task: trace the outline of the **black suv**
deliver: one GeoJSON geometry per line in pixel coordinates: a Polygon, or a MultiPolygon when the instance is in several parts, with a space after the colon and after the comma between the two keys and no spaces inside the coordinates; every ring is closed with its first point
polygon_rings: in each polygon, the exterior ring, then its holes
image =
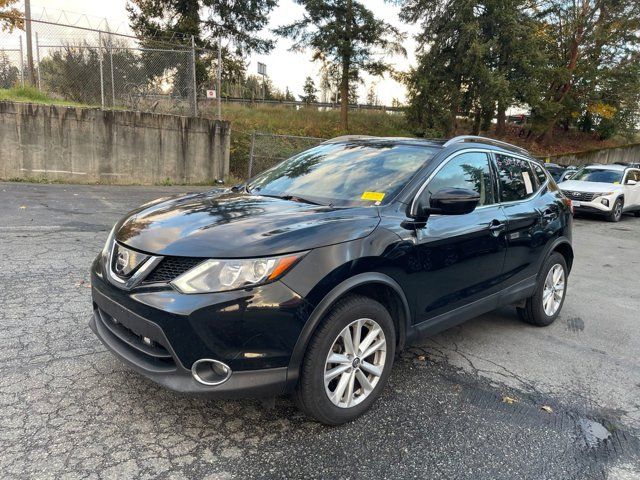
{"type": "Polygon", "coordinates": [[[561,311],[573,258],[571,202],[564,197],[546,171],[522,149],[489,139],[465,136],[446,141],[394,138],[348,137],[336,138],[286,160],[243,185],[154,201],[135,210],[116,224],[92,268],[93,315],[89,325],[108,348],[142,374],[160,384],[176,391],[224,396],[292,394],[301,410],[327,425],[347,422],[367,410],[380,394],[390,374],[396,352],[419,337],[435,333],[503,305],[514,305],[522,319],[534,325],[550,325],[561,311]]]}

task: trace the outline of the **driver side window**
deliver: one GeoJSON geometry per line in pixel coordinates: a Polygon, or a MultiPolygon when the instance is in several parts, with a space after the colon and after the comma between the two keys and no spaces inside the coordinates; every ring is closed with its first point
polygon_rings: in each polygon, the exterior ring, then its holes
{"type": "Polygon", "coordinates": [[[472,190],[476,192],[480,195],[480,201],[477,206],[489,205],[495,203],[495,198],[489,163],[489,159],[487,154],[479,152],[469,152],[457,156],[447,162],[444,166],[432,179],[427,186],[425,192],[428,198],[440,190],[446,188],[460,188],[472,190]]]}

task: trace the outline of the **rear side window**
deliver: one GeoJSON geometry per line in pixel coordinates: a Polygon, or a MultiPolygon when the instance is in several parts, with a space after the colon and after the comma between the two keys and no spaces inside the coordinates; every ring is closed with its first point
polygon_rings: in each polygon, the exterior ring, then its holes
{"type": "Polygon", "coordinates": [[[533,164],[534,171],[536,176],[538,180],[538,183],[541,187],[547,180],[547,176],[541,166],[537,164],[533,164]]]}
{"type": "Polygon", "coordinates": [[[533,174],[529,162],[524,160],[497,153],[496,158],[497,163],[500,188],[500,198],[502,202],[516,201],[525,199],[530,197],[535,193],[536,187],[534,181],[533,174]]]}
{"type": "Polygon", "coordinates": [[[427,187],[427,193],[429,197],[440,190],[446,188],[462,188],[472,190],[478,193],[480,196],[479,206],[486,205],[495,203],[489,159],[488,154],[477,152],[462,153],[448,161],[429,183],[427,187]]]}

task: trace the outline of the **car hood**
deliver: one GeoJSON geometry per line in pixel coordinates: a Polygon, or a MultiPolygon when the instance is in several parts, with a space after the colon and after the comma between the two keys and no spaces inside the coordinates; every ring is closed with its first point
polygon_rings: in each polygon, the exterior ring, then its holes
{"type": "Polygon", "coordinates": [[[268,256],[300,251],[361,238],[370,234],[380,221],[376,207],[335,208],[224,190],[183,196],[145,205],[130,213],[116,228],[116,240],[134,249],[158,255],[222,258],[236,258],[268,256]]]}
{"type": "Polygon", "coordinates": [[[568,180],[558,184],[558,187],[562,190],[595,193],[599,193],[619,190],[623,186],[610,183],[596,182],[591,182],[572,180],[568,180]]]}

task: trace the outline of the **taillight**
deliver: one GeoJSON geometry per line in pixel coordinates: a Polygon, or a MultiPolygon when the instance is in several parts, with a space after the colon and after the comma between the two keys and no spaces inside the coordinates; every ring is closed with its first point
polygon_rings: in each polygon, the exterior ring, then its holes
{"type": "Polygon", "coordinates": [[[569,209],[572,215],[574,214],[574,209],[573,205],[572,200],[566,197],[563,197],[562,201],[569,209]]]}

